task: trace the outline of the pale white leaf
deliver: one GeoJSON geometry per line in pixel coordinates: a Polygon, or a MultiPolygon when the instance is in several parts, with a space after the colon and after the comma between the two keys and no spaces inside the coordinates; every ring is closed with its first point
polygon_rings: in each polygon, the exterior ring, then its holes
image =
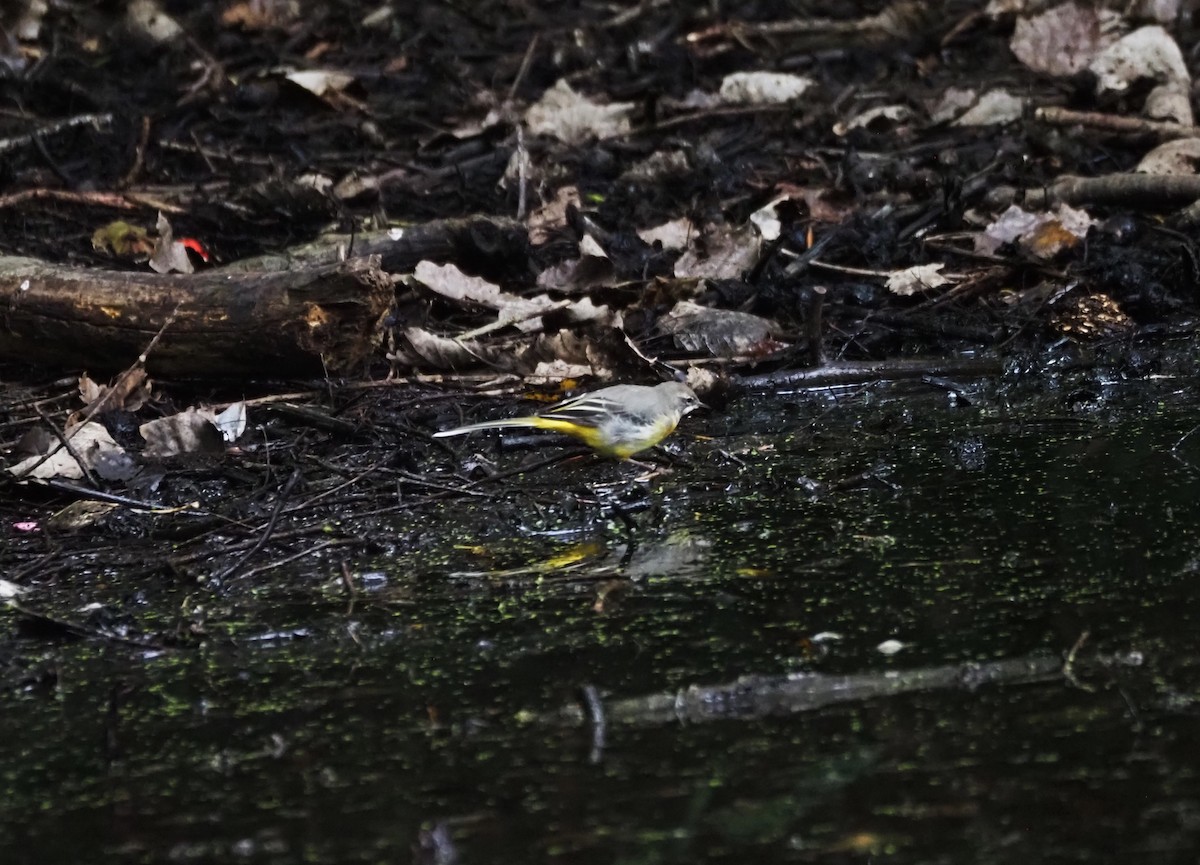
{"type": "Polygon", "coordinates": [[[149,266],[157,272],[163,274],[173,272],[188,274],[193,273],[194,267],[188,257],[186,249],[182,243],[173,239],[173,231],[169,220],[160,212],[157,219],[156,228],[159,235],[149,261],[149,266]]]}
{"type": "Polygon", "coordinates": [[[782,224],[778,215],[777,208],[780,203],[790,200],[791,196],[785,195],[777,197],[750,215],[749,220],[758,230],[764,240],[771,241],[778,239],[782,230],[782,224]]]}
{"type": "MultiPolygon", "coordinates": [[[[497,286],[481,278],[463,274],[454,264],[438,265],[428,261],[420,261],[414,272],[414,277],[426,287],[447,299],[478,304],[497,311],[499,315],[495,324],[482,331],[476,331],[472,335],[477,336],[489,330],[511,324],[526,332],[541,329],[541,315],[571,307],[571,303],[542,295],[526,298],[504,292],[497,286]]],[[[587,310],[580,306],[579,310],[586,318],[594,315],[596,308],[587,310]]]]}
{"type": "Polygon", "coordinates": [[[238,401],[230,405],[214,417],[213,421],[215,425],[222,434],[225,443],[231,443],[237,440],[244,432],[247,424],[246,407],[244,401],[238,401]]]}
{"type": "Polygon", "coordinates": [[[930,110],[930,120],[935,123],[946,123],[961,115],[977,102],[978,94],[976,90],[967,88],[948,87],[942,93],[939,99],[930,110]]]}
{"type": "Polygon", "coordinates": [[[1002,89],[994,89],[982,95],[974,106],[954,121],[953,126],[977,126],[1000,125],[1015,121],[1021,117],[1024,109],[1024,100],[1009,93],[1002,89]]]}
{"type": "Polygon", "coordinates": [[[180,24],[170,15],[165,12],[160,3],[155,0],[132,0],[126,8],[126,23],[132,31],[157,44],[163,44],[174,41],[184,35],[184,31],[180,24]]]}
{"type": "Polygon", "coordinates": [[[889,128],[908,122],[914,117],[914,112],[909,106],[900,104],[873,107],[864,111],[843,122],[836,123],[833,128],[834,133],[839,136],[845,136],[853,129],[878,129],[882,127],[889,128]]]}
{"type": "Polygon", "coordinates": [[[1190,100],[1190,82],[1169,81],[1154,87],[1147,96],[1143,108],[1144,115],[1150,119],[1167,122],[1172,122],[1189,127],[1194,125],[1194,117],[1190,100]]]}
{"type": "Polygon", "coordinates": [[[294,70],[285,72],[284,77],[289,81],[319,97],[342,91],[356,79],[351,74],[330,70],[294,70]]]}
{"type": "Polygon", "coordinates": [[[636,108],[635,103],[617,103],[603,104],[592,101],[572,89],[565,79],[560,79],[555,85],[544,92],[540,100],[529,107],[525,114],[525,123],[532,134],[550,136],[569,144],[581,144],[590,139],[612,137],[628,133],[631,129],[630,116],[636,108]]]}
{"type": "Polygon", "coordinates": [[[1187,138],[1166,142],[1153,149],[1142,158],[1135,170],[1139,173],[1167,175],[1188,175],[1196,173],[1197,165],[1200,165],[1200,138],[1187,138]]]}
{"type": "Polygon", "coordinates": [[[1148,79],[1159,83],[1174,82],[1185,84],[1191,80],[1186,65],[1177,43],[1161,26],[1151,25],[1139,29],[1114,42],[1098,55],[1088,67],[1095,76],[1097,93],[1124,92],[1138,82],[1148,79]]]}
{"type": "Polygon", "coordinates": [[[950,283],[953,281],[940,273],[945,263],[931,263],[898,270],[891,273],[886,282],[886,286],[892,293],[902,296],[909,296],[918,292],[939,287],[950,283]]]}
{"type": "Polygon", "coordinates": [[[803,95],[815,83],[812,79],[794,74],[758,71],[754,72],[738,72],[727,75],[722,81],[719,91],[720,99],[727,104],[744,104],[757,105],[786,103],[803,95]]]}

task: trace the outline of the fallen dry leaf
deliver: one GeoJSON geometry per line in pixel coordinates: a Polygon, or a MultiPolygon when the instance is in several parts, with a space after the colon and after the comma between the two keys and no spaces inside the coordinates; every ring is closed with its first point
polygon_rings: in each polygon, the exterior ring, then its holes
{"type": "Polygon", "coordinates": [[[787,194],[777,197],[750,215],[749,220],[758,230],[763,239],[767,241],[773,241],[779,238],[782,230],[782,223],[779,217],[777,209],[778,205],[791,199],[787,194]]]}
{"type": "Polygon", "coordinates": [[[1096,91],[1098,95],[1127,92],[1136,85],[1151,81],[1157,84],[1147,95],[1143,111],[1150,118],[1175,122],[1188,126],[1193,125],[1193,114],[1188,96],[1190,89],[1190,76],[1179,45],[1161,26],[1151,25],[1139,29],[1114,42],[1096,56],[1088,68],[1096,78],[1096,91]]]}
{"type": "Polygon", "coordinates": [[[554,382],[587,377],[596,377],[604,381],[612,377],[611,370],[596,367],[589,363],[570,363],[564,360],[540,361],[535,366],[532,373],[525,378],[530,381],[554,382]]]}
{"type": "Polygon", "coordinates": [[[46,522],[47,526],[58,531],[77,531],[91,526],[106,515],[119,507],[117,503],[79,500],[70,504],[53,514],[46,522]]]}
{"type": "MultiPolygon", "coordinates": [[[[581,258],[564,261],[543,271],[537,276],[536,283],[540,288],[555,290],[567,293],[576,293],[603,286],[612,285],[615,279],[614,264],[593,239],[585,236],[580,245],[581,258]]],[[[572,319],[587,320],[609,314],[606,307],[593,307],[591,314],[581,318],[579,308],[572,313],[572,319]]],[[[584,298],[580,303],[591,305],[590,299],[584,298]]]]}
{"type": "Polygon", "coordinates": [[[1116,28],[1121,19],[1117,12],[1069,2],[1029,17],[1018,18],[1010,44],[1011,51],[1026,67],[1043,74],[1060,77],[1070,76],[1087,67],[1098,53],[1117,39],[1116,28]]]}
{"type": "Polygon", "coordinates": [[[762,71],[737,72],[725,76],[718,90],[721,101],[727,104],[764,105],[785,103],[801,97],[815,83],[812,79],[793,74],[762,71]]]}
{"type": "Polygon", "coordinates": [[[60,478],[79,479],[84,476],[84,468],[95,471],[102,462],[109,466],[128,464],[127,455],[103,426],[95,422],[88,422],[66,430],[65,434],[79,460],[75,459],[56,437],[47,437],[48,448],[41,453],[27,458],[7,468],[11,474],[23,480],[60,478]]]}
{"type": "Polygon", "coordinates": [[[473,340],[462,340],[440,336],[422,328],[410,327],[401,331],[401,345],[387,355],[387,359],[394,364],[412,368],[428,368],[442,370],[460,370],[483,364],[510,372],[514,366],[512,355],[506,348],[490,347],[473,340]]]}
{"type": "Polygon", "coordinates": [[[867,129],[881,131],[892,128],[911,121],[915,117],[915,113],[909,106],[900,104],[875,107],[864,111],[852,117],[847,121],[835,123],[832,131],[841,138],[854,129],[867,129]]]}
{"type": "Polygon", "coordinates": [[[524,330],[537,330],[541,322],[536,320],[542,313],[558,307],[558,303],[544,296],[537,299],[528,299],[503,292],[499,286],[482,278],[465,274],[454,264],[439,265],[423,259],[416,267],[413,275],[415,279],[430,290],[447,299],[457,302],[475,304],[503,313],[503,318],[524,330]]]}
{"type": "Polygon", "coordinates": [[[540,100],[529,107],[525,114],[525,123],[532,134],[550,136],[568,144],[581,144],[591,139],[612,137],[628,133],[631,129],[630,116],[636,108],[635,103],[597,103],[574,91],[565,79],[561,79],[544,92],[540,100]]]}
{"type": "Polygon", "coordinates": [[[159,236],[149,261],[149,266],[158,273],[178,272],[185,274],[194,273],[194,268],[188,257],[184,243],[173,240],[173,231],[170,223],[160,211],[156,226],[159,236]]]}
{"type": "Polygon", "coordinates": [[[244,433],[247,423],[246,406],[242,400],[231,404],[219,414],[214,414],[210,411],[206,412],[212,422],[221,433],[225,443],[233,443],[244,433]]]}
{"type": "Polygon", "coordinates": [[[292,24],[300,17],[301,9],[298,0],[248,0],[232,4],[221,13],[221,23],[226,26],[237,26],[247,30],[282,29],[292,24]]]}
{"type": "Polygon", "coordinates": [[[613,369],[628,368],[644,362],[634,355],[622,333],[614,328],[601,326],[591,326],[579,329],[563,329],[556,332],[541,335],[520,354],[523,369],[535,369],[547,363],[564,363],[569,368],[586,368],[589,374],[605,379],[613,377],[613,369]]]}
{"type": "Polygon", "coordinates": [[[1166,142],[1153,149],[1143,157],[1134,170],[1138,173],[1173,175],[1186,175],[1195,174],[1200,163],[1200,138],[1187,138],[1166,142]]]}
{"type": "Polygon", "coordinates": [[[953,281],[940,273],[945,263],[931,263],[898,270],[890,274],[886,282],[886,286],[891,292],[900,296],[910,296],[918,292],[943,286],[953,281]]]}
{"type": "Polygon", "coordinates": [[[824,187],[798,186],[788,183],[780,183],[775,186],[779,196],[775,207],[784,200],[803,202],[807,208],[809,217],[814,221],[829,223],[839,223],[849,214],[855,210],[854,200],[844,193],[832,188],[824,187]]]}
{"type": "Polygon", "coordinates": [[[1085,211],[1060,203],[1052,212],[1030,213],[1015,205],[1011,206],[974,239],[976,252],[992,255],[1004,244],[1017,241],[1022,250],[1039,258],[1049,258],[1063,249],[1072,247],[1078,243],[1096,221],[1085,211]]]}
{"type": "Polygon", "coordinates": [[[963,114],[977,102],[978,94],[976,90],[968,88],[949,87],[944,90],[939,98],[932,105],[930,109],[930,119],[934,124],[946,123],[963,114]]]}
{"type": "Polygon", "coordinates": [[[1015,121],[1023,115],[1025,100],[1014,96],[1002,89],[994,89],[983,94],[973,106],[955,120],[952,125],[959,126],[976,126],[1001,125],[1015,121]]]}
{"type": "Polygon", "coordinates": [[[689,301],[680,301],[658,321],[658,329],[672,336],[679,347],[691,352],[703,351],[714,357],[765,356],[787,347],[778,338],[782,330],[775,322],[749,313],[705,307],[689,301]]]}
{"type": "Polygon", "coordinates": [[[685,216],[654,227],[637,231],[638,236],[646,243],[652,245],[659,241],[664,249],[673,250],[685,250],[696,232],[696,228],[690,219],[685,216]]]}
{"type": "Polygon", "coordinates": [[[104,410],[124,410],[134,412],[142,408],[150,398],[153,386],[145,370],[140,367],[135,367],[119,376],[113,386],[97,384],[86,372],[80,375],[78,385],[81,398],[85,405],[81,412],[86,415],[98,410],[101,405],[104,410]]]}
{"type": "Polygon", "coordinates": [[[545,244],[553,234],[567,227],[566,213],[569,207],[580,207],[581,200],[578,188],[572,185],[559,187],[552,199],[532,211],[526,221],[526,226],[530,243],[535,246],[545,244]]]}
{"type": "Polygon", "coordinates": [[[142,424],[138,430],[147,444],[143,454],[150,458],[163,458],[192,453],[210,453],[217,454],[225,452],[223,436],[214,423],[210,412],[190,408],[182,412],[142,424]]]}
{"type": "Polygon", "coordinates": [[[545,294],[527,298],[503,292],[498,286],[483,279],[463,274],[454,264],[438,265],[428,261],[420,261],[414,271],[414,278],[432,291],[449,300],[480,305],[498,312],[497,320],[484,328],[465,334],[464,338],[477,336],[510,325],[524,332],[533,332],[543,328],[543,316],[552,313],[561,315],[568,321],[579,322],[608,318],[611,314],[606,306],[597,307],[587,298],[577,301],[554,299],[545,294]]]}
{"type": "Polygon", "coordinates": [[[131,0],[126,9],[125,23],[129,30],[156,44],[166,44],[184,36],[184,31],[175,18],[165,12],[161,5],[155,0],[131,0]]]}
{"type": "Polygon", "coordinates": [[[356,79],[353,75],[333,70],[293,70],[284,72],[285,79],[318,97],[323,98],[343,91],[356,79]]]}
{"type": "Polygon", "coordinates": [[[701,236],[694,237],[691,246],[674,264],[674,277],[681,278],[739,279],[757,263],[760,250],[760,239],[754,226],[749,224],[736,228],[723,224],[708,227],[701,236]]]}
{"type": "Polygon", "coordinates": [[[1097,77],[1096,86],[1097,93],[1122,92],[1147,79],[1158,83],[1191,81],[1180,47],[1162,26],[1152,25],[1137,29],[1107,46],[1089,65],[1089,70],[1097,77]]]}

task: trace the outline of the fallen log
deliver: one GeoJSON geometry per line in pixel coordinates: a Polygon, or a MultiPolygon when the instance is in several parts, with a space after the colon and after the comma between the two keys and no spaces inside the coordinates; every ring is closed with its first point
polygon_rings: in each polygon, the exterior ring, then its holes
{"type": "Polygon", "coordinates": [[[228,272],[293,270],[337,262],[346,257],[379,256],[381,267],[389,273],[409,273],[424,259],[440,263],[451,262],[472,273],[491,275],[510,269],[524,270],[528,268],[529,241],[526,228],[520,223],[508,218],[477,215],[463,218],[435,220],[428,223],[349,235],[328,236],[278,252],[232,262],[221,269],[228,272]]]}
{"type": "Polygon", "coordinates": [[[381,340],[381,321],[394,300],[391,282],[376,258],[358,258],[342,263],[271,273],[212,272],[189,275],[113,272],[62,266],[31,258],[0,257],[0,359],[105,373],[123,370],[136,360],[154,335],[172,319],[145,365],[152,374],[191,377],[242,375],[292,377],[348,370],[370,357],[381,340]]]}

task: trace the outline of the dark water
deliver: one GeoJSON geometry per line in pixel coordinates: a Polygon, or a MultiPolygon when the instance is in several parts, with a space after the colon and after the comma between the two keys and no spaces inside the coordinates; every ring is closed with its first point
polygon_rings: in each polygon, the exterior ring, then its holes
{"type": "Polygon", "coordinates": [[[515,527],[505,535],[483,519],[486,504],[431,522],[423,549],[351,563],[359,593],[349,600],[332,563],[271,588],[213,595],[194,587],[172,587],[154,618],[205,607],[210,636],[201,650],[156,653],[83,641],[46,647],[58,684],[0,696],[0,857],[6,862],[498,863],[821,862],[1194,862],[1200,846],[1200,709],[1196,702],[1200,640],[1200,432],[1195,395],[1164,381],[1152,395],[1103,386],[1038,407],[952,406],[939,394],[890,403],[870,394],[799,398],[792,414],[756,398],[698,423],[716,439],[688,447],[696,464],[653,486],[632,547],[618,527],[599,532],[512,496],[499,508],[515,527]],[[603,731],[549,717],[593,686],[606,704],[755,676],[805,673],[897,675],[966,662],[1062,658],[1086,631],[1069,678],[924,689],[764,717],[635,721],[609,712],[603,731]],[[832,484],[870,470],[872,477],[816,494],[801,477],[832,484]],[[893,655],[876,648],[889,639],[903,644],[893,655]]]}

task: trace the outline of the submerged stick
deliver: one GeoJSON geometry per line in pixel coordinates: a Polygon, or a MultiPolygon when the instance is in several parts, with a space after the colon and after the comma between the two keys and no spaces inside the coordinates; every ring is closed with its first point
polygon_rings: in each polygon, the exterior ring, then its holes
{"type": "MultiPolygon", "coordinates": [[[[1056,655],[1034,655],[985,663],[968,663],[899,671],[887,670],[848,675],[802,674],[783,676],[747,676],[730,683],[707,686],[695,685],[676,691],[612,700],[604,705],[602,715],[608,725],[647,726],[681,722],[692,723],[721,720],[744,720],[814,711],[833,704],[863,701],[917,692],[940,690],[973,690],[982,686],[1044,683],[1063,680],[1063,660],[1056,655]]],[[[598,711],[594,705],[584,706],[576,703],[537,717],[539,721],[577,726],[593,723],[598,711]]]]}

